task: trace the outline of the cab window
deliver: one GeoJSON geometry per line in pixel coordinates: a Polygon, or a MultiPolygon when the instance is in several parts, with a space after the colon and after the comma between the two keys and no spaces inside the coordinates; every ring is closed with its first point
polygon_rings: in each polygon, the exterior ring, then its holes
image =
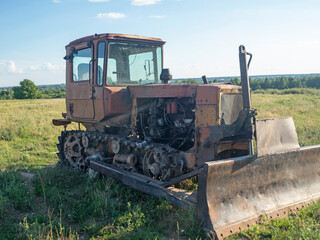
{"type": "Polygon", "coordinates": [[[100,42],[99,44],[98,42],[97,55],[97,85],[100,85],[100,87],[103,83],[104,69],[104,65],[105,47],[105,42],[100,42]]]}
{"type": "Polygon", "coordinates": [[[108,58],[107,76],[107,85],[113,85],[117,84],[117,73],[116,60],[113,58],[108,58]]]}
{"type": "Polygon", "coordinates": [[[107,72],[107,85],[118,85],[141,84],[147,84],[158,83],[160,78],[160,74],[162,69],[162,50],[160,46],[156,46],[144,44],[130,43],[111,42],[108,49],[107,72]]]}
{"type": "Polygon", "coordinates": [[[73,81],[87,81],[89,80],[89,76],[91,57],[91,48],[87,48],[85,49],[77,50],[77,51],[73,53],[73,81]]]}

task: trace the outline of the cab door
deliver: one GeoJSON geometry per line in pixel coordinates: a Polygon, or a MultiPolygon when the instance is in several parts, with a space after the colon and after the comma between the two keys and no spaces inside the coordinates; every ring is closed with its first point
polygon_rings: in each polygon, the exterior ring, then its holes
{"type": "Polygon", "coordinates": [[[94,83],[92,86],[93,105],[94,111],[94,120],[98,121],[102,120],[105,116],[104,109],[104,96],[105,74],[105,67],[106,63],[105,59],[106,51],[106,42],[101,40],[94,43],[96,47],[94,65],[94,83]]]}
{"type": "Polygon", "coordinates": [[[72,56],[72,64],[67,65],[67,84],[66,103],[68,111],[68,116],[72,119],[81,121],[86,120],[92,120],[94,117],[94,105],[93,98],[92,77],[93,67],[94,48],[93,44],[84,43],[77,46],[73,48],[71,52],[72,56]]]}

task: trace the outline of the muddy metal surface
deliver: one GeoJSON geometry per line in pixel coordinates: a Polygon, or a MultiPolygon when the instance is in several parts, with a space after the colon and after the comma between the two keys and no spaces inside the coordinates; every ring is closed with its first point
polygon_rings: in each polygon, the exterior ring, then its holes
{"type": "Polygon", "coordinates": [[[286,216],[291,212],[299,209],[320,198],[320,145],[316,146],[306,147],[287,153],[264,156],[258,158],[250,156],[207,163],[199,175],[199,182],[197,204],[197,211],[201,220],[205,222],[205,229],[212,232],[214,230],[219,237],[225,237],[259,222],[259,215],[266,214],[269,219],[286,216]]]}

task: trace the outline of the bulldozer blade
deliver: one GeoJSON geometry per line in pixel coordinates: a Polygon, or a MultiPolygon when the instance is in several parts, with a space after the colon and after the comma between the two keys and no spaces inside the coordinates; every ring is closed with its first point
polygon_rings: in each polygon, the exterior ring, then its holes
{"type": "Polygon", "coordinates": [[[220,239],[258,223],[261,215],[265,215],[270,219],[287,216],[291,212],[304,207],[320,198],[320,145],[315,146],[304,147],[297,150],[279,154],[267,155],[261,157],[253,156],[246,156],[230,159],[211,162],[207,162],[199,175],[197,202],[196,208],[198,216],[201,220],[206,231],[214,233],[220,239]]]}
{"type": "Polygon", "coordinates": [[[258,157],[269,154],[282,153],[300,149],[300,147],[298,142],[298,138],[295,127],[294,122],[292,117],[287,117],[283,118],[262,119],[256,120],[256,129],[257,153],[258,157]]]}

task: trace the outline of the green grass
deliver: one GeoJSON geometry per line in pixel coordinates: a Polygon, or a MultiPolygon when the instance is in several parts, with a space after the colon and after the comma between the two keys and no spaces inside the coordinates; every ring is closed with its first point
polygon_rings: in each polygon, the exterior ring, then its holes
{"type": "MultiPolygon", "coordinates": [[[[0,239],[177,239],[208,239],[195,217],[194,209],[184,210],[176,209],[166,201],[136,191],[109,178],[98,178],[93,180],[72,170],[64,168],[58,165],[54,167],[44,167],[57,162],[56,149],[57,138],[62,128],[54,127],[51,122],[52,118],[61,118],[61,112],[65,112],[65,103],[63,99],[52,99],[48,100],[26,100],[0,101],[0,239]],[[20,171],[33,173],[34,177],[30,179],[21,176],[20,171]]],[[[302,94],[286,95],[252,94],[253,107],[258,108],[259,118],[293,116],[301,145],[320,144],[320,111],[318,107],[320,103],[320,95],[302,94]]],[[[320,204],[315,204],[294,217],[265,223],[242,233],[250,239],[315,239],[319,236],[320,204]]]]}
{"type": "Polygon", "coordinates": [[[320,239],[320,202],[316,203],[318,204],[314,204],[309,207],[289,216],[284,219],[275,219],[271,221],[264,217],[262,223],[258,225],[254,226],[247,230],[228,238],[229,239],[237,239],[241,238],[250,239],[272,239],[276,240],[281,239],[315,239],[313,240],[320,239]]]}
{"type": "Polygon", "coordinates": [[[257,94],[265,94],[282,95],[295,94],[306,95],[310,95],[319,96],[320,92],[320,89],[310,88],[293,88],[289,89],[268,89],[262,90],[264,89],[255,90],[254,93],[257,94]]]}
{"type": "Polygon", "coordinates": [[[257,118],[270,118],[292,116],[295,124],[299,140],[300,145],[304,146],[320,144],[320,90],[318,90],[319,95],[299,94],[276,95],[264,94],[253,94],[252,97],[253,107],[258,109],[258,114],[257,118]]]}
{"type": "Polygon", "coordinates": [[[206,239],[207,235],[202,231],[199,223],[195,218],[193,209],[183,211],[175,208],[166,201],[158,198],[148,196],[123,185],[116,181],[109,178],[90,179],[85,175],[81,175],[77,171],[56,165],[57,167],[34,170],[35,176],[29,187],[17,173],[1,173],[0,197],[1,210],[0,219],[0,239],[75,239],[79,237],[86,239],[164,239],[182,237],[181,239],[206,239]]]}
{"type": "Polygon", "coordinates": [[[201,230],[200,223],[195,219],[194,208],[187,211],[176,209],[166,201],[136,191],[108,178],[100,178],[92,180],[76,171],[64,168],[58,165],[52,168],[44,166],[57,162],[56,149],[57,139],[62,128],[54,127],[51,122],[52,118],[61,118],[61,112],[65,112],[65,103],[63,99],[51,99],[49,100],[24,100],[0,101],[0,194],[0,239],[151,239],[167,239],[172,238],[179,239],[206,239],[207,235],[201,230]],[[21,170],[34,174],[33,180],[27,181],[18,174],[21,170]]]}
{"type": "Polygon", "coordinates": [[[58,99],[56,100],[14,100],[0,101],[0,147],[0,171],[9,170],[37,168],[41,167],[44,165],[56,162],[56,139],[62,129],[53,127],[51,122],[52,118],[61,118],[61,112],[65,111],[64,99],[58,99]]]}

